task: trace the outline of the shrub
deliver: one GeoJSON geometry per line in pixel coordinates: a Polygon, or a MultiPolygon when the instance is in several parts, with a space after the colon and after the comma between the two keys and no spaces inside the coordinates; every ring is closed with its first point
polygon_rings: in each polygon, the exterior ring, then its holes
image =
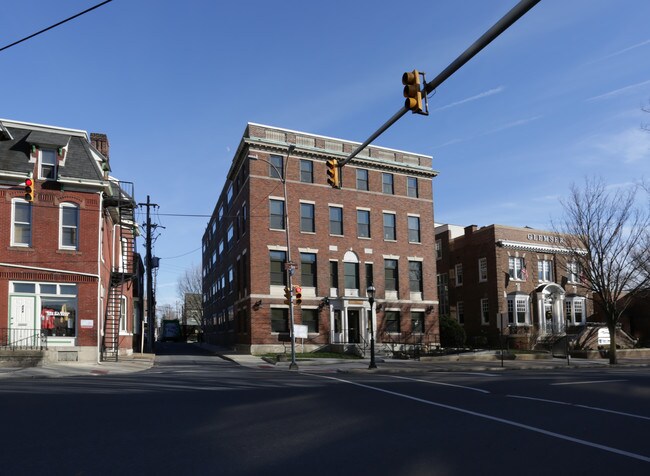
{"type": "Polygon", "coordinates": [[[442,347],[462,347],[465,345],[466,335],[464,328],[454,319],[448,316],[440,316],[440,341],[442,347]]]}

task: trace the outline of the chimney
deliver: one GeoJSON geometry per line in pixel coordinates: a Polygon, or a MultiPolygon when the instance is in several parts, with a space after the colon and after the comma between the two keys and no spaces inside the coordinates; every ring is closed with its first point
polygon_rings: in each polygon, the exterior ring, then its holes
{"type": "Polygon", "coordinates": [[[93,146],[103,155],[109,160],[109,144],[108,139],[106,134],[98,133],[90,133],[90,141],[93,146]]]}
{"type": "Polygon", "coordinates": [[[464,228],[464,232],[465,236],[471,235],[473,233],[478,229],[477,225],[471,225],[464,228]]]}

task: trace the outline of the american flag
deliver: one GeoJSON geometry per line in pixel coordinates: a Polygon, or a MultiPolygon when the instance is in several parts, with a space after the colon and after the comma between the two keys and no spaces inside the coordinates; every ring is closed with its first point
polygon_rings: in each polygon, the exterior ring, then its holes
{"type": "Polygon", "coordinates": [[[522,267],[521,273],[523,280],[527,280],[528,276],[528,274],[527,269],[525,263],[522,267]]]}

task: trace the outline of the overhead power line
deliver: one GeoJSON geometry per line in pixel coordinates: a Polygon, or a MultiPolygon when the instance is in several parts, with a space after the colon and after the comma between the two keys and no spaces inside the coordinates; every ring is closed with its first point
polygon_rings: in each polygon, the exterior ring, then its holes
{"type": "Polygon", "coordinates": [[[0,52],[4,50],[19,44],[36,36],[48,31],[61,25],[76,18],[100,7],[112,1],[113,0],[107,0],[79,13],[57,23],[39,31],[24,38],[15,42],[0,48],[0,52]]]}

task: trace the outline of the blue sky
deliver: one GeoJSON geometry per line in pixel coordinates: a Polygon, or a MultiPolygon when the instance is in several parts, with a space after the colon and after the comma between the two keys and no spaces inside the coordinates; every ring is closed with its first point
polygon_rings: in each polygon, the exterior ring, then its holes
{"type": "MultiPolygon", "coordinates": [[[[210,215],[247,121],[362,142],[402,106],[401,73],[417,68],[433,78],[516,4],[516,0],[440,0],[418,3],[409,16],[403,1],[374,0],[308,1],[114,0],[103,7],[0,53],[0,117],[106,133],[110,139],[112,172],[121,179],[135,182],[137,200],[144,203],[148,194],[160,207],[154,217],[161,226],[153,249],[161,261],[157,284],[158,304],[175,302],[177,277],[186,269],[201,262],[201,238],[209,218],[173,216],[178,215],[210,215]]],[[[549,230],[551,219],[562,213],[558,198],[567,196],[571,183],[581,183],[586,175],[599,175],[612,187],[650,178],[650,134],[640,129],[650,118],[640,107],[650,105],[650,3],[646,0],[544,0],[438,88],[430,100],[430,116],[406,115],[376,141],[377,145],[431,155],[439,175],[434,181],[435,221],[456,224],[528,226],[549,230]]],[[[0,16],[0,48],[101,2],[96,0],[15,0],[0,16]]]]}

